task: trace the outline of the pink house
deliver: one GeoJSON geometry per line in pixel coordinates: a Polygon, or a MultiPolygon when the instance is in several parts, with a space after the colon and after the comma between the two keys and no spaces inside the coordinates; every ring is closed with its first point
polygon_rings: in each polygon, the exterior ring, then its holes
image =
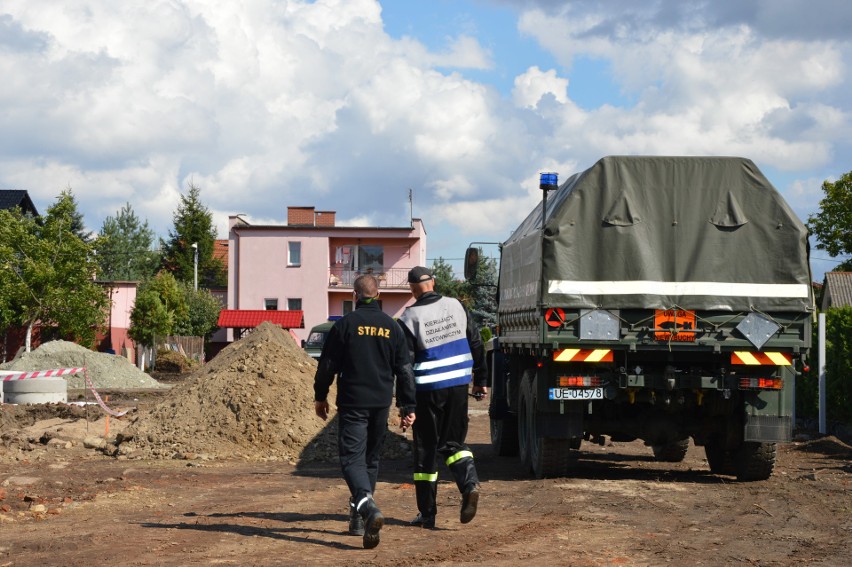
{"type": "Polygon", "coordinates": [[[130,324],[130,315],[136,300],[138,281],[111,281],[109,282],[99,282],[109,293],[111,304],[107,329],[108,334],[101,343],[101,350],[110,349],[116,354],[128,357],[131,361],[135,359],[134,344],[127,334],[130,324]]]}
{"type": "Polygon", "coordinates": [[[396,318],[413,299],[407,280],[407,272],[413,266],[426,264],[426,234],[420,219],[412,219],[409,227],[365,227],[335,226],[335,211],[315,211],[313,207],[288,207],[287,225],[252,225],[236,215],[229,218],[227,306],[229,310],[259,310],[302,311],[304,327],[292,330],[299,339],[305,339],[311,327],[327,320],[331,316],[345,315],[353,309],[352,283],[360,274],[371,273],[379,280],[382,310],[396,318]]]}

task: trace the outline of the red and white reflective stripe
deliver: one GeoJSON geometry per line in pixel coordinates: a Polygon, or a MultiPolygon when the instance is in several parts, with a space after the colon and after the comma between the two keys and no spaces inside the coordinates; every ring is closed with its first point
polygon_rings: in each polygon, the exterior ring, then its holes
{"type": "Polygon", "coordinates": [[[786,366],[792,365],[792,357],[788,354],[777,352],[762,352],[737,351],[732,353],[731,358],[731,364],[740,365],[763,365],[786,366]]]}
{"type": "Polygon", "coordinates": [[[610,349],[562,349],[554,352],[553,356],[553,360],[559,362],[611,362],[614,360],[613,351],[610,349]]]}
{"type": "Polygon", "coordinates": [[[20,372],[9,374],[0,374],[2,381],[21,380],[34,378],[47,377],[62,376],[81,372],[85,372],[86,368],[62,368],[58,369],[54,369],[35,371],[20,372]]]}

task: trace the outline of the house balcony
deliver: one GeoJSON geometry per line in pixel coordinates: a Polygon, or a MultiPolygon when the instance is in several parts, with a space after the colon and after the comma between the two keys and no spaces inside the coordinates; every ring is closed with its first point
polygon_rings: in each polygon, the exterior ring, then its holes
{"type": "Polygon", "coordinates": [[[361,270],[357,270],[344,267],[331,267],[329,270],[329,276],[328,281],[329,289],[352,289],[355,279],[363,274],[370,274],[377,278],[380,289],[393,289],[409,291],[408,276],[409,268],[368,268],[361,270]]]}

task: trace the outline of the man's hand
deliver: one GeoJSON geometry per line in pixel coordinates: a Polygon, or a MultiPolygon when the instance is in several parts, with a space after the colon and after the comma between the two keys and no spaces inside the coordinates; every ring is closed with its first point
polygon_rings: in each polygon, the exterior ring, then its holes
{"type": "Polygon", "coordinates": [[[401,417],[400,426],[403,433],[412,426],[416,418],[415,412],[401,417]]]}
{"type": "Polygon", "coordinates": [[[473,386],[471,392],[472,397],[478,401],[482,401],[482,400],[487,398],[488,392],[488,388],[485,386],[473,386]]]}
{"type": "Polygon", "coordinates": [[[320,417],[323,421],[327,420],[328,415],[329,411],[329,405],[327,401],[315,401],[315,412],[318,417],[320,417]]]}

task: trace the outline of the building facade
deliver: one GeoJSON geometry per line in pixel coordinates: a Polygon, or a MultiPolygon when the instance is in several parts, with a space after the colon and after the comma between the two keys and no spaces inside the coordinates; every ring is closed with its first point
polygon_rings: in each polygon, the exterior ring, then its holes
{"type": "Polygon", "coordinates": [[[135,303],[138,285],[137,281],[111,281],[107,282],[99,282],[109,294],[111,302],[107,324],[107,334],[100,342],[100,350],[109,352],[126,357],[131,361],[135,361],[135,352],[134,343],[128,334],[130,323],[130,316],[135,303]]]}
{"type": "Polygon", "coordinates": [[[311,327],[336,316],[344,315],[353,309],[353,282],[360,274],[372,274],[377,278],[380,288],[380,299],[383,311],[396,318],[413,299],[406,279],[409,268],[426,263],[426,234],[420,219],[413,219],[408,227],[365,227],[335,226],[335,211],[317,211],[312,207],[288,207],[287,225],[251,225],[236,214],[229,219],[227,306],[229,310],[258,310],[303,311],[304,328],[291,329],[299,339],[305,339],[311,327]]]}

